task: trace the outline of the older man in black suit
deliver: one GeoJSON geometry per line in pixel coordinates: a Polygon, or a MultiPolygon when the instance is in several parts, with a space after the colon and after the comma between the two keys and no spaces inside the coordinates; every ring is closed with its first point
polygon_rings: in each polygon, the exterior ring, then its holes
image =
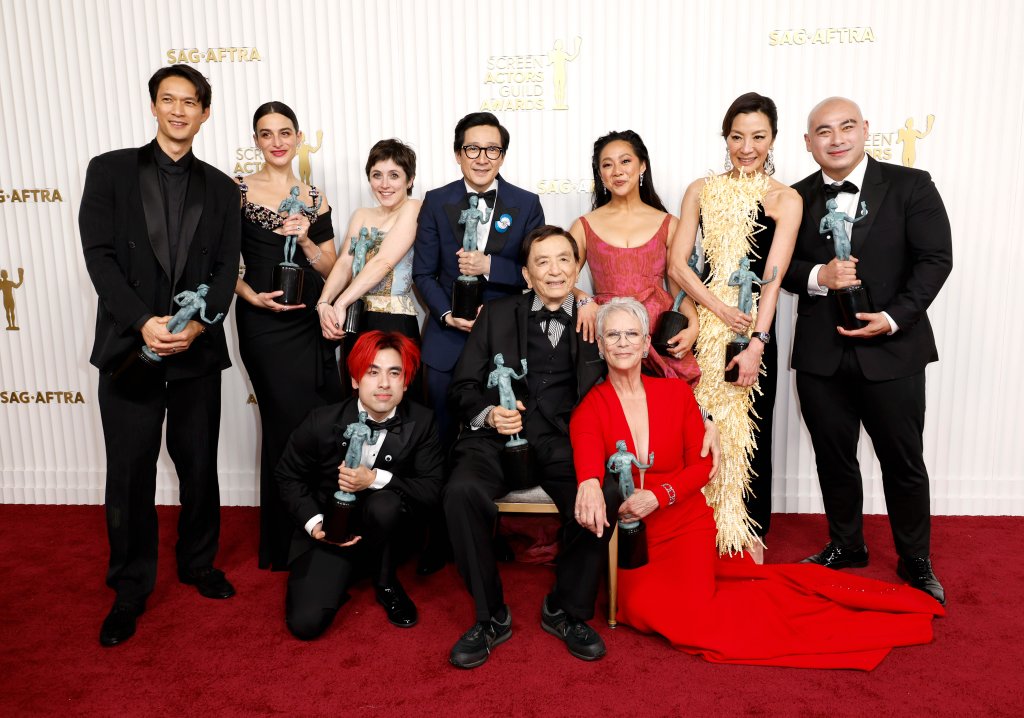
{"type": "Polygon", "coordinates": [[[206,327],[195,318],[174,334],[167,332],[175,295],[207,284],[206,313],[211,317],[228,311],[238,273],[240,234],[237,188],[227,176],[193,156],[192,141],[210,114],[211,88],[205,77],[188,65],[175,65],[158,70],[149,81],[151,109],[157,124],[156,140],[143,147],[110,152],[93,158],[88,167],[79,218],[85,264],[99,297],[92,362],[100,371],[98,396],[107,460],[105,503],[110,553],[107,583],[116,593],[114,605],[101,627],[100,642],[108,647],[130,639],[156,579],[158,533],[155,506],[156,466],[167,416],[167,447],[178,474],[181,506],[176,554],[179,579],[209,598],[229,598],[235,589],[213,565],[219,538],[219,495],[217,461],[221,398],[221,371],[231,365],[220,323],[206,327]],[[144,345],[163,359],[136,383],[114,377],[144,345]]]}
{"type": "Polygon", "coordinates": [[[925,411],[925,366],[939,358],[926,310],[938,294],[952,268],[951,229],[943,203],[929,175],[924,171],[876,162],[863,151],[869,127],[857,105],[848,99],[835,97],[820,102],[809,114],[806,146],[822,169],[793,185],[803,198],[804,214],[793,258],[782,286],[799,296],[792,360],[802,412],[812,440],[831,538],[823,551],[805,560],[833,568],[860,567],[869,562],[862,526],[863,491],[857,449],[861,424],[870,436],[882,469],[886,503],[899,560],[898,575],[943,603],[946,596],[931,567],[929,481],[923,457],[923,431],[925,411]],[[860,284],[867,287],[877,312],[857,314],[866,326],[851,330],[842,328],[839,309],[829,293],[860,284]],[[835,197],[839,210],[858,222],[847,222],[853,254],[848,260],[836,259],[832,239],[818,232],[829,199],[835,197]],[[869,214],[860,219],[855,209],[865,202],[869,214]]]}
{"type": "Polygon", "coordinates": [[[396,577],[396,538],[412,518],[437,509],[441,491],[443,462],[434,415],[429,409],[402,398],[419,365],[419,351],[411,340],[397,333],[374,331],[361,336],[348,355],[348,369],[358,396],[313,411],[290,437],[275,474],[283,502],[297,524],[290,550],[286,621],[294,636],[307,641],[324,633],[346,596],[347,588],[361,572],[368,572],[374,581],[377,601],[383,606],[392,625],[411,628],[419,620],[416,608],[396,577]],[[340,545],[329,543],[323,525],[325,504],[338,489],[357,495],[354,520],[361,538],[340,545]],[[362,445],[360,465],[351,468],[343,465],[349,446],[347,427],[356,421],[362,411],[367,415],[366,425],[377,432],[376,438],[362,445]]]}

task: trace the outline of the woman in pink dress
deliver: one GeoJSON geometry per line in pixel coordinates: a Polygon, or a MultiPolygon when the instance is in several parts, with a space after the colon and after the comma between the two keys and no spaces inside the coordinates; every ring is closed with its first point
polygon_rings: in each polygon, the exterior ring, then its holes
{"type": "MultiPolygon", "coordinates": [[[[580,267],[589,260],[597,304],[603,304],[615,296],[631,296],[645,305],[653,328],[663,312],[672,308],[674,297],[679,289],[669,279],[666,291],[666,257],[678,220],[667,212],[654,187],[649,154],[640,136],[630,130],[609,133],[595,141],[592,162],[595,185],[593,211],[578,219],[570,230],[580,249],[580,267]]],[[[689,326],[672,338],[667,355],[661,355],[652,348],[644,361],[644,369],[655,376],[684,379],[692,385],[700,378],[700,370],[691,352],[698,328],[696,309],[687,297],[679,309],[689,320],[689,326]]]]}

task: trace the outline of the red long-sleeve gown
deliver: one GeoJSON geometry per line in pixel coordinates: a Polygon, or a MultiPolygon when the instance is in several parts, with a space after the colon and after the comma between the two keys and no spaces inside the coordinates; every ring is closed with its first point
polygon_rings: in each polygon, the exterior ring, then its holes
{"type": "MultiPolygon", "coordinates": [[[[617,620],[640,631],[664,635],[676,648],[713,662],[796,667],[874,669],[893,647],[931,642],[933,617],[944,615],[944,609],[927,594],[907,586],[889,584],[808,564],[755,565],[749,557],[719,558],[716,554],[714,517],[700,490],[707,481],[711,461],[700,457],[704,428],[691,388],[681,380],[644,377],[650,428],[649,447],[655,454],[654,466],[645,473],[644,487],[656,493],[660,507],[646,517],[649,563],[638,569],[619,571],[617,620]]],[[[570,425],[577,480],[605,477],[605,464],[620,439],[637,455],[615,388],[607,381],[593,388],[574,412],[570,425]]],[[[639,489],[639,471],[634,467],[634,481],[639,489]]]]}

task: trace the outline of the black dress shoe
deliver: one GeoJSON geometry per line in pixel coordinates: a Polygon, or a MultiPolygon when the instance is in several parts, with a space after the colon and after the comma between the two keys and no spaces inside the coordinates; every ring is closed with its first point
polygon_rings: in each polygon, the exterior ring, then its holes
{"type": "Polygon", "coordinates": [[[135,634],[137,617],[142,614],[143,610],[135,604],[115,602],[111,610],[103,621],[99,637],[101,645],[109,647],[123,643],[135,634]]]}
{"type": "Polygon", "coordinates": [[[451,664],[457,667],[468,669],[480,666],[487,660],[492,649],[509,639],[512,635],[511,626],[511,613],[507,605],[504,608],[506,616],[505,621],[499,622],[493,618],[487,622],[478,622],[464,634],[460,637],[451,650],[449,658],[451,664]]]}
{"type": "Polygon", "coordinates": [[[854,549],[842,548],[830,541],[821,552],[804,559],[799,563],[809,563],[821,565],[831,569],[854,568],[859,568],[867,566],[869,561],[868,552],[866,546],[854,549]]]}
{"type": "Polygon", "coordinates": [[[208,568],[191,571],[179,574],[179,579],[181,583],[195,586],[200,594],[205,597],[215,599],[226,599],[235,595],[235,590],[222,571],[209,566],[208,568]]]}
{"type": "Polygon", "coordinates": [[[944,606],[945,602],[944,588],[935,575],[929,557],[916,558],[906,558],[900,557],[898,561],[897,570],[899,577],[907,581],[909,585],[928,594],[944,606]]]}
{"type": "Polygon", "coordinates": [[[570,654],[582,660],[590,661],[597,660],[606,654],[606,648],[604,642],[596,632],[583,621],[571,617],[561,609],[552,611],[549,606],[549,598],[547,595],[542,604],[542,629],[559,638],[565,642],[570,654]]]}
{"type": "Polygon", "coordinates": [[[390,586],[376,586],[376,600],[384,607],[389,621],[394,625],[405,628],[414,626],[418,619],[417,609],[400,584],[396,582],[390,586]]]}

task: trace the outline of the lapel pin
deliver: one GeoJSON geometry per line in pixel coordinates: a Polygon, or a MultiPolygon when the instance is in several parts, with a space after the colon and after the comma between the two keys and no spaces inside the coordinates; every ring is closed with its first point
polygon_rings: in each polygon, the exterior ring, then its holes
{"type": "Polygon", "coordinates": [[[512,226],[512,217],[508,213],[504,213],[495,221],[494,226],[495,230],[500,233],[506,232],[512,226]]]}

